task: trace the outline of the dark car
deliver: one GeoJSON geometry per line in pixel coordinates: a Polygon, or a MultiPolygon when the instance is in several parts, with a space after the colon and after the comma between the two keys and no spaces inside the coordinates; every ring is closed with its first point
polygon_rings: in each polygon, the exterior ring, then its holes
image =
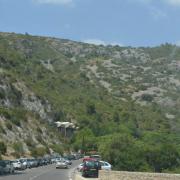
{"type": "Polygon", "coordinates": [[[66,156],[63,157],[69,160],[76,160],[75,156],[73,155],[68,155],[66,156]]]}
{"type": "Polygon", "coordinates": [[[82,176],[85,177],[98,177],[98,172],[100,168],[101,170],[101,167],[99,161],[89,160],[91,161],[84,161],[83,167],[82,170],[82,176]]]}
{"type": "Polygon", "coordinates": [[[0,163],[0,174],[9,173],[14,173],[14,167],[11,161],[7,160],[1,160],[0,163]]]}
{"type": "Polygon", "coordinates": [[[0,161],[0,174],[4,174],[5,172],[5,170],[4,170],[6,166],[6,165],[5,161],[1,160],[0,161]]]}

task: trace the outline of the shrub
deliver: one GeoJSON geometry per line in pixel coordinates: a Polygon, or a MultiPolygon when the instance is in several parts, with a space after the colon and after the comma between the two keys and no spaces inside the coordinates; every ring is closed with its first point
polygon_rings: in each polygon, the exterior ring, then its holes
{"type": "Polygon", "coordinates": [[[21,142],[17,142],[13,144],[13,147],[15,151],[15,156],[18,157],[19,157],[24,154],[24,150],[23,145],[21,142]]]}
{"type": "Polygon", "coordinates": [[[56,144],[52,145],[51,148],[52,148],[54,152],[61,154],[63,154],[64,149],[63,149],[62,145],[56,144]]]}
{"type": "Polygon", "coordinates": [[[0,99],[5,99],[6,95],[5,97],[5,93],[1,88],[0,91],[0,99]]]}
{"type": "Polygon", "coordinates": [[[16,117],[13,117],[12,119],[12,123],[16,124],[15,125],[20,127],[21,126],[20,119],[16,117]]]}
{"type": "Polygon", "coordinates": [[[150,102],[153,100],[153,96],[150,94],[143,94],[141,97],[142,100],[150,102]]]}
{"type": "Polygon", "coordinates": [[[31,152],[31,155],[34,157],[40,157],[44,156],[47,152],[47,149],[44,147],[36,147],[38,148],[33,148],[31,152]]]}
{"type": "Polygon", "coordinates": [[[32,148],[33,146],[34,148],[35,144],[32,138],[31,139],[30,137],[26,139],[25,142],[27,146],[32,148]]]}
{"type": "Polygon", "coordinates": [[[0,154],[5,154],[7,150],[7,146],[4,142],[0,142],[0,154]]]}
{"type": "Polygon", "coordinates": [[[5,134],[6,134],[6,132],[0,123],[0,133],[5,134]]]}
{"type": "Polygon", "coordinates": [[[10,130],[12,130],[12,124],[10,122],[6,122],[6,127],[10,130]]]}

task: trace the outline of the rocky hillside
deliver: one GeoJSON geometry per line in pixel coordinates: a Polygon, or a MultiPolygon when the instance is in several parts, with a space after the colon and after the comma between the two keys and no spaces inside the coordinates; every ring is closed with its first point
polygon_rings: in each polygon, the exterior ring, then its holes
{"type": "Polygon", "coordinates": [[[164,132],[172,134],[178,139],[180,127],[180,115],[179,111],[180,105],[180,99],[179,95],[180,85],[180,48],[174,45],[166,44],[154,48],[144,47],[137,48],[113,46],[97,46],[68,40],[45,37],[40,37],[10,33],[0,33],[0,128],[1,140],[7,143],[9,153],[13,153],[17,143],[22,143],[24,150],[28,152],[35,146],[42,145],[48,148],[55,143],[61,143],[57,134],[53,132],[54,122],[58,120],[63,121],[71,121],[77,123],[81,130],[85,127],[90,129],[94,135],[99,137],[113,134],[114,133],[127,133],[132,135],[137,138],[144,132],[164,132]]]}

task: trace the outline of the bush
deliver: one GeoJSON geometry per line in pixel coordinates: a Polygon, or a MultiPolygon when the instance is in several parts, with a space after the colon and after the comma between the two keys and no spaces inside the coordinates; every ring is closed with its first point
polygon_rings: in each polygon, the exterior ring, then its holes
{"type": "Polygon", "coordinates": [[[6,132],[0,123],[0,133],[5,134],[6,134],[6,132]]]}
{"type": "Polygon", "coordinates": [[[151,102],[152,101],[154,97],[152,95],[148,94],[142,94],[141,98],[144,102],[145,101],[151,102]]]}
{"type": "Polygon", "coordinates": [[[13,117],[12,119],[12,123],[16,124],[15,125],[20,127],[21,125],[20,119],[16,118],[18,117],[13,117]]]}
{"type": "Polygon", "coordinates": [[[0,90],[0,99],[5,99],[6,96],[4,91],[1,89],[0,90]]]}
{"type": "Polygon", "coordinates": [[[10,122],[6,122],[6,127],[10,130],[12,130],[12,124],[10,122]]]}
{"type": "Polygon", "coordinates": [[[0,154],[5,154],[7,150],[7,146],[4,142],[0,142],[0,154]]]}
{"type": "Polygon", "coordinates": [[[62,155],[64,150],[65,149],[61,146],[63,145],[55,144],[50,147],[54,150],[53,151],[62,155]]]}
{"type": "Polygon", "coordinates": [[[31,152],[31,155],[34,157],[42,157],[47,153],[47,149],[44,147],[36,147],[38,148],[33,148],[31,152]]]}
{"type": "Polygon", "coordinates": [[[15,151],[15,156],[18,157],[19,157],[24,154],[24,150],[23,145],[21,142],[17,142],[13,144],[13,147],[15,151]]]}
{"type": "Polygon", "coordinates": [[[35,146],[35,144],[32,138],[30,138],[30,137],[26,139],[25,142],[27,146],[31,148],[35,146]]]}

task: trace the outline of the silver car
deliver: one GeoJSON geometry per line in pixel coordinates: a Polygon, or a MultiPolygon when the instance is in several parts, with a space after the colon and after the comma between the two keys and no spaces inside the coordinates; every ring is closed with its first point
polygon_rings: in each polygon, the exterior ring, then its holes
{"type": "Polygon", "coordinates": [[[17,159],[18,160],[14,160],[12,163],[14,167],[15,170],[22,170],[26,169],[25,165],[22,163],[21,162],[21,161],[17,159]]]}
{"type": "Polygon", "coordinates": [[[61,168],[68,168],[68,164],[64,161],[57,161],[56,164],[56,169],[61,168]]]}

